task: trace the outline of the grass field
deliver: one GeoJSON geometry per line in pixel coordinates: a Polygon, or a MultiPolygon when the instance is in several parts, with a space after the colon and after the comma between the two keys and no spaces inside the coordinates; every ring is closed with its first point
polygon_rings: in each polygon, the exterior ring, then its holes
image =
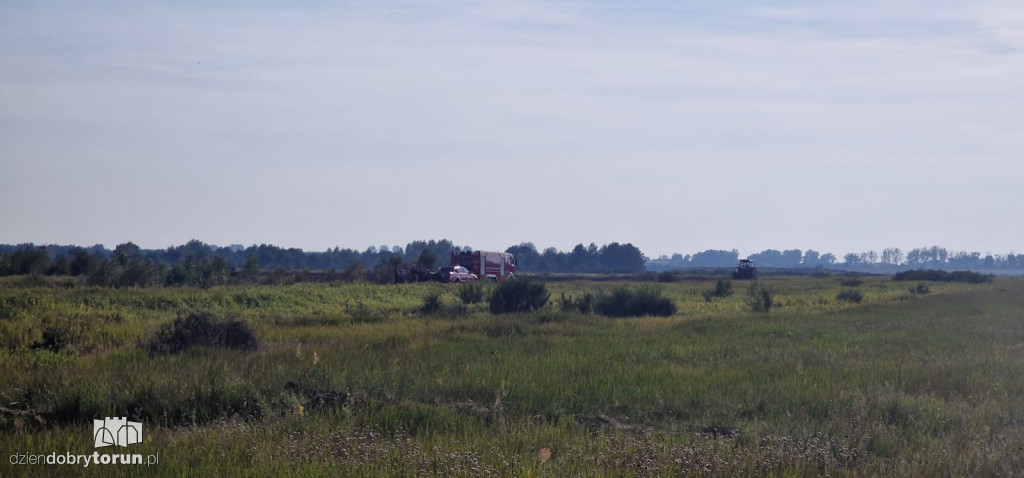
{"type": "Polygon", "coordinates": [[[672,317],[609,318],[560,309],[558,301],[609,290],[622,284],[584,281],[549,283],[553,303],[534,313],[493,315],[485,303],[462,304],[453,285],[298,284],[285,286],[237,286],[200,289],[166,288],[111,290],[15,277],[0,281],[0,476],[157,475],[250,476],[291,475],[594,476],[704,475],[839,476],[1003,476],[1024,474],[1024,279],[1001,279],[981,285],[930,283],[923,289],[885,277],[869,277],[844,285],[838,277],[764,277],[760,285],[774,292],[774,306],[768,314],[751,311],[745,282],[733,282],[733,296],[704,299],[714,280],[654,284],[679,307],[672,317]],[[241,320],[251,327],[260,343],[255,352],[196,346],[177,354],[151,354],[145,346],[160,327],[195,310],[241,320]],[[90,454],[94,452],[160,455],[153,466],[12,464],[16,455],[90,454]],[[144,424],[144,442],[115,450],[92,447],[92,419],[122,416],[144,424]],[[441,309],[427,314],[421,310],[431,293],[441,296],[441,309]],[[842,291],[857,291],[858,301],[836,299],[842,291]]]}

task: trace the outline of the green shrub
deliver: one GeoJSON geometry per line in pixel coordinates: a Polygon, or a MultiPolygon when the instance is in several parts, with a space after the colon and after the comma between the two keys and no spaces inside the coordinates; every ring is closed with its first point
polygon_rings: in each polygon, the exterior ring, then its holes
{"type": "Polygon", "coordinates": [[[715,298],[721,298],[731,296],[734,292],[730,281],[723,279],[718,279],[718,280],[714,289],[705,290],[702,292],[702,296],[706,302],[710,302],[715,298]]]}
{"type": "Polygon", "coordinates": [[[751,283],[748,293],[748,303],[754,312],[761,312],[768,313],[774,305],[774,292],[768,289],[761,287],[760,283],[755,281],[751,283]]]}
{"type": "Polygon", "coordinates": [[[586,292],[575,299],[574,304],[577,311],[584,314],[589,314],[594,312],[596,300],[595,295],[589,292],[586,292]]]}
{"type": "Polygon", "coordinates": [[[858,278],[849,278],[840,280],[840,285],[847,287],[854,287],[859,286],[863,284],[862,280],[858,278]]]}
{"type": "Polygon", "coordinates": [[[485,294],[483,285],[476,282],[469,283],[463,284],[457,288],[458,290],[457,295],[464,304],[475,304],[483,301],[485,294]]]}
{"type": "Polygon", "coordinates": [[[192,346],[208,346],[250,351],[258,348],[258,341],[255,335],[246,323],[238,320],[223,320],[207,312],[194,312],[185,317],[179,316],[173,323],[164,325],[151,337],[148,347],[151,354],[164,354],[179,353],[192,346]]]}
{"type": "Polygon", "coordinates": [[[855,289],[843,289],[837,294],[836,298],[838,301],[856,303],[860,303],[863,298],[863,294],[859,291],[855,289]]]}
{"type": "Polygon", "coordinates": [[[594,305],[595,312],[601,315],[614,317],[665,316],[674,315],[677,310],[676,305],[668,298],[662,297],[660,289],[646,288],[632,289],[624,287],[615,288],[610,294],[599,296],[594,305]]]}
{"type": "Polygon", "coordinates": [[[917,283],[916,286],[909,288],[909,293],[916,295],[924,295],[930,293],[930,288],[927,284],[923,283],[917,283]]]}
{"type": "Polygon", "coordinates": [[[48,326],[43,332],[41,341],[34,343],[31,348],[38,349],[43,349],[57,353],[65,351],[72,342],[73,334],[70,329],[52,326],[48,326]]]}
{"type": "Polygon", "coordinates": [[[421,313],[427,314],[434,313],[440,310],[442,305],[442,303],[439,293],[433,292],[425,296],[423,300],[423,303],[419,309],[421,313]]]}
{"type": "Polygon", "coordinates": [[[576,311],[583,314],[589,314],[594,311],[595,297],[593,293],[585,292],[580,296],[574,298],[563,293],[561,295],[559,302],[559,309],[563,312],[571,312],[576,311]]]}
{"type": "Polygon", "coordinates": [[[519,312],[528,312],[540,309],[547,304],[550,295],[544,283],[524,278],[503,281],[494,288],[489,298],[489,305],[491,312],[497,314],[519,312]]]}
{"type": "Polygon", "coordinates": [[[675,282],[677,278],[673,272],[669,271],[664,271],[657,275],[657,282],[668,283],[675,282]]]}

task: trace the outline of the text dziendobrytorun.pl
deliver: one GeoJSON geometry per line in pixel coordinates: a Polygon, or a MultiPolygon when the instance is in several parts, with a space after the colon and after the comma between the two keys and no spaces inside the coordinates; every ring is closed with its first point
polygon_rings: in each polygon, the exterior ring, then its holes
{"type": "Polygon", "coordinates": [[[79,465],[87,468],[90,464],[109,465],[115,464],[124,465],[142,465],[151,466],[159,463],[159,453],[145,457],[141,454],[103,454],[96,452],[89,454],[76,454],[68,453],[60,454],[55,452],[48,454],[23,454],[17,453],[10,456],[10,465],[79,465]]]}

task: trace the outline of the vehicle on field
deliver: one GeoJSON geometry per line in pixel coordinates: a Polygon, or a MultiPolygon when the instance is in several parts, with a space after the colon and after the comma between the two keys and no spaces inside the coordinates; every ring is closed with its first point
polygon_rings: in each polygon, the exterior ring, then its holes
{"type": "Polygon", "coordinates": [[[434,276],[434,280],[441,282],[456,282],[475,281],[479,279],[478,275],[473,273],[467,268],[460,266],[445,266],[437,269],[434,276]]]}
{"type": "Polygon", "coordinates": [[[516,259],[512,254],[501,252],[477,251],[451,251],[451,265],[464,267],[482,279],[496,282],[514,278],[516,271],[516,259]]]}
{"type": "Polygon", "coordinates": [[[752,280],[757,279],[758,272],[754,261],[747,259],[741,259],[732,277],[737,280],[752,280]]]}

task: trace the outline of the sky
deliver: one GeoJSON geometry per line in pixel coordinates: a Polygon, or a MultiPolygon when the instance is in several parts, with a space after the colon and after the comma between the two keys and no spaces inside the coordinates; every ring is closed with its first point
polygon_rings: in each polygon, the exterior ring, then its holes
{"type": "Polygon", "coordinates": [[[159,249],[197,239],[217,245],[265,243],[316,251],[336,247],[360,249],[442,238],[483,250],[500,250],[525,241],[566,251],[578,243],[633,243],[648,256],[736,248],[744,255],[767,249],[810,249],[836,253],[940,245],[956,251],[1022,252],[1024,187],[1024,3],[1016,1],[575,1],[472,0],[462,1],[242,2],[133,0],[105,2],[0,2],[0,243],[137,245],[159,249]]]}

